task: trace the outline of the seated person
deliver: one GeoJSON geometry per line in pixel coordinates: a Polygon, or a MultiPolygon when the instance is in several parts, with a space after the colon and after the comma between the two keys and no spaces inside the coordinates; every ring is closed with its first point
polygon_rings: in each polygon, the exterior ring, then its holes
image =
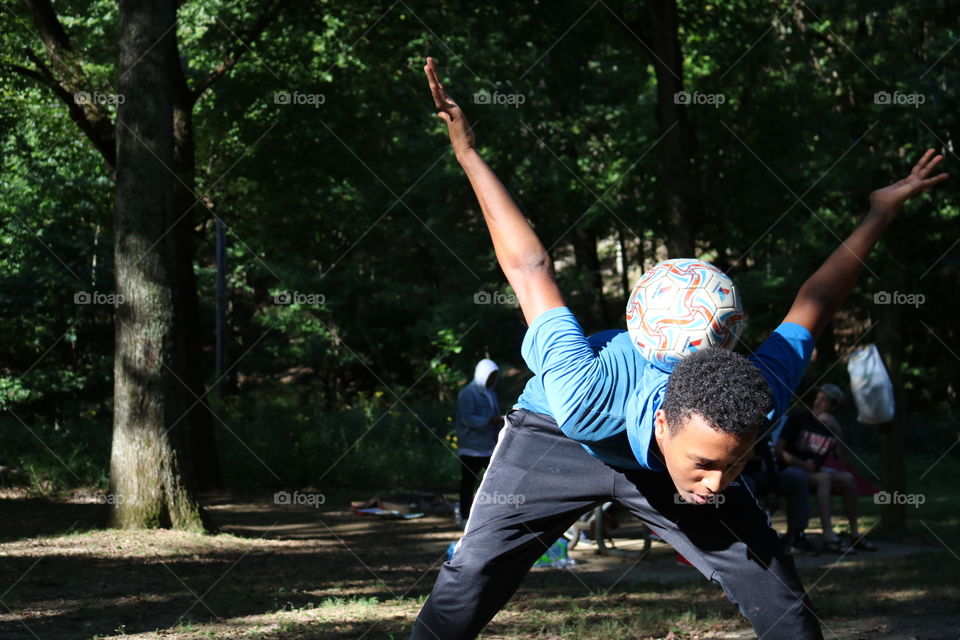
{"type": "Polygon", "coordinates": [[[875,546],[863,538],[858,529],[857,495],[855,482],[852,473],[823,468],[823,460],[832,452],[836,452],[841,433],[839,425],[832,414],[842,403],[843,391],[835,385],[827,384],[818,389],[812,412],[805,410],[791,414],[777,442],[776,453],[783,467],[779,475],[782,492],[788,497],[788,529],[785,544],[793,553],[808,553],[817,551],[805,536],[805,530],[809,520],[809,493],[812,488],[816,489],[824,540],[822,550],[830,552],[852,552],[856,549],[875,550],[875,546]],[[842,495],[850,529],[850,540],[844,545],[833,530],[830,509],[830,496],[835,493],[842,495]]]}
{"type": "Polygon", "coordinates": [[[842,440],[843,431],[834,414],[842,405],[844,398],[844,393],[838,385],[826,384],[821,387],[814,404],[814,412],[822,423],[837,437],[832,449],[821,463],[820,474],[829,479],[829,489],[821,488],[827,486],[827,480],[822,480],[818,485],[818,502],[822,526],[826,538],[834,539],[830,507],[830,494],[843,496],[845,514],[848,519],[850,531],[849,538],[846,542],[857,550],[875,551],[877,547],[858,532],[858,509],[857,498],[860,493],[858,489],[857,477],[846,456],[846,447],[842,440]]]}

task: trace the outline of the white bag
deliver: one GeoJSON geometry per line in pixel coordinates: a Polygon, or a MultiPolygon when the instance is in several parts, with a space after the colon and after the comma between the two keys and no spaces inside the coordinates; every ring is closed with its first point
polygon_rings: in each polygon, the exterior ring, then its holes
{"type": "Polygon", "coordinates": [[[869,344],[855,350],[850,356],[847,367],[850,377],[850,386],[858,411],[858,421],[865,424],[878,424],[888,422],[893,419],[895,411],[893,386],[876,345],[869,344]]]}

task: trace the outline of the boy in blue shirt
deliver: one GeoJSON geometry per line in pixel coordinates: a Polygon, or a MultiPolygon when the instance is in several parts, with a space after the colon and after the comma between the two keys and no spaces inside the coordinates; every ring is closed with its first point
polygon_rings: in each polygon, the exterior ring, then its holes
{"type": "Polygon", "coordinates": [[[709,349],[686,356],[668,373],[643,358],[626,332],[609,331],[587,338],[565,304],[554,279],[549,255],[509,195],[476,150],[474,136],[460,108],[445,92],[431,58],[424,67],[439,116],[447,125],[454,151],[478,198],[500,265],[517,296],[529,327],[520,352],[535,375],[508,416],[460,544],[452,559],[445,564],[413,630],[412,638],[473,638],[513,594],[535,559],[583,513],[604,501],[617,500],[648,525],[712,581],[718,582],[763,639],[822,639],[820,627],[790,557],[785,555],[762,509],[746,487],[736,481],[760,431],[784,412],[806,367],[816,338],[851,290],[871,249],[907,199],[947,178],[946,174],[928,177],[942,157],[928,149],[907,178],[870,194],[871,209],[858,227],[800,288],[783,322],[749,359],[724,349],[709,349]]]}

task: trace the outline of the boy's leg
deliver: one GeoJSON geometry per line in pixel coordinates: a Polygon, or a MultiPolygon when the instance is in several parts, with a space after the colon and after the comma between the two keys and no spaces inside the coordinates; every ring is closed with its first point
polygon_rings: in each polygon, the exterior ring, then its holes
{"type": "Polygon", "coordinates": [[[843,499],[845,514],[848,520],[850,531],[850,535],[855,538],[859,535],[858,522],[858,499],[855,480],[852,473],[838,471],[831,474],[833,492],[841,495],[843,499]]]}
{"type": "Polygon", "coordinates": [[[488,468],[480,485],[465,533],[452,559],[443,565],[432,592],[417,619],[411,638],[438,640],[473,638],[511,597],[536,559],[571,526],[579,515],[612,496],[615,472],[585,451],[579,444],[563,435],[551,418],[521,410],[510,412],[488,468]]]}
{"type": "Polygon", "coordinates": [[[822,636],[818,622],[790,557],[783,553],[776,532],[769,526],[768,519],[751,493],[741,483],[732,483],[717,499],[716,504],[694,505],[679,501],[672,481],[666,472],[627,472],[618,475],[615,496],[638,517],[652,525],[660,535],[709,579],[718,583],[749,620],[758,636],[764,640],[821,640],[822,636]]]}
{"type": "Polygon", "coordinates": [[[781,491],[787,498],[787,508],[788,534],[795,534],[806,529],[809,523],[810,511],[810,494],[809,473],[804,469],[794,466],[789,466],[779,473],[781,491]]]}
{"type": "Polygon", "coordinates": [[[831,503],[832,483],[831,473],[824,471],[813,473],[809,473],[810,484],[816,489],[818,506],[824,543],[837,541],[837,537],[833,530],[832,523],[831,503]]]}

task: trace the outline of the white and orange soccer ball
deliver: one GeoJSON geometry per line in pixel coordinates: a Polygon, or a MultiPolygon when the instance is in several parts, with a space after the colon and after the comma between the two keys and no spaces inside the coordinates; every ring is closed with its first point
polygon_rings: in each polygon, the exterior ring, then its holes
{"type": "Polygon", "coordinates": [[[740,294],[733,282],[726,274],[708,262],[692,259],[672,259],[661,262],[643,275],[634,288],[627,303],[626,314],[628,331],[634,344],[648,361],[661,368],[670,370],[682,358],[694,352],[710,348],[733,348],[739,337],[744,317],[740,294]]]}

